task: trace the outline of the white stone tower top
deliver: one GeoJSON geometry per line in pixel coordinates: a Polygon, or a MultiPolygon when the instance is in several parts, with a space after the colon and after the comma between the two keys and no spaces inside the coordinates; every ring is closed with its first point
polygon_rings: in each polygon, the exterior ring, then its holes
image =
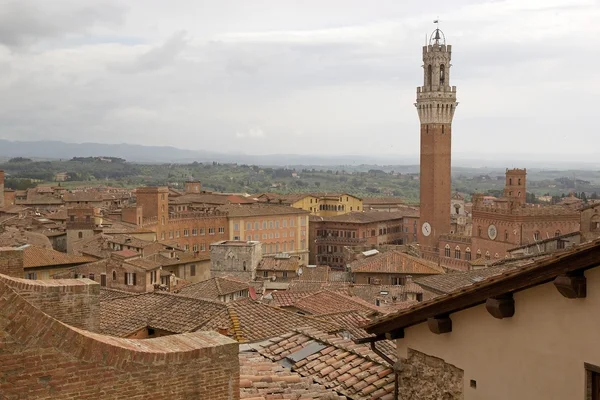
{"type": "Polygon", "coordinates": [[[421,124],[441,123],[448,124],[452,122],[453,116],[457,105],[456,98],[456,86],[450,86],[451,50],[451,45],[446,45],[445,37],[442,31],[437,27],[430,36],[429,45],[423,46],[423,56],[424,82],[423,86],[417,87],[417,102],[415,103],[419,116],[421,124]]]}

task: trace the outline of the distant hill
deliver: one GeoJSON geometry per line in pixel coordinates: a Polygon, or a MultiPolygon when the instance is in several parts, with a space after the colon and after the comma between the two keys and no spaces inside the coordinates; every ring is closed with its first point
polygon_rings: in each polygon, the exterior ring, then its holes
{"type": "MultiPolygon", "coordinates": [[[[222,153],[205,150],[190,150],[167,146],[147,146],[130,144],[70,143],[58,141],[11,141],[0,139],[0,159],[18,157],[41,159],[70,159],[74,157],[93,157],[98,156],[123,158],[131,162],[160,163],[218,162],[270,166],[357,166],[362,165],[383,166],[393,166],[400,172],[399,166],[403,166],[402,172],[418,171],[419,154],[405,155],[376,154],[370,155],[309,155],[287,154],[253,155],[238,153],[222,153]]],[[[474,168],[523,168],[596,169],[600,168],[600,157],[592,155],[571,155],[559,154],[555,155],[535,154],[478,154],[479,158],[474,158],[472,153],[452,153],[453,168],[461,167],[474,168]]]]}

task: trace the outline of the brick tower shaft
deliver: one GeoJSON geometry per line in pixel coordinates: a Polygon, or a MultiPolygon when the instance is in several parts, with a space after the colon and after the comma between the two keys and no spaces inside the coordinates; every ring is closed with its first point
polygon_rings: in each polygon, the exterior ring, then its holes
{"type": "Polygon", "coordinates": [[[456,99],[456,86],[450,86],[451,46],[445,44],[445,38],[440,30],[436,29],[431,36],[430,44],[423,47],[423,59],[424,77],[423,86],[417,88],[417,102],[415,103],[421,123],[420,134],[420,217],[419,242],[423,251],[436,253],[440,234],[450,233],[451,225],[451,151],[452,121],[457,104],[456,99]]]}

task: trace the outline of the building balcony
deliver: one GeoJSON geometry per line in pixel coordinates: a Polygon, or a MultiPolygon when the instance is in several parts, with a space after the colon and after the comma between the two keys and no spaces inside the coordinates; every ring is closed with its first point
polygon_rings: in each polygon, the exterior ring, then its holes
{"type": "Polygon", "coordinates": [[[328,236],[326,237],[316,237],[315,242],[318,243],[341,243],[351,245],[352,245],[360,244],[368,242],[366,238],[350,238],[340,237],[328,236]]]}

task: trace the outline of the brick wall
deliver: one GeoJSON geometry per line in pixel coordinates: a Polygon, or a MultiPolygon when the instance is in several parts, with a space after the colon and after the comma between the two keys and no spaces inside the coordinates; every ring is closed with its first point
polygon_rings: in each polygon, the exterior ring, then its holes
{"type": "Polygon", "coordinates": [[[143,218],[142,206],[133,206],[131,207],[126,207],[122,209],[121,214],[121,220],[124,222],[130,223],[141,227],[143,218]]]}
{"type": "Polygon", "coordinates": [[[51,280],[45,281],[14,278],[0,275],[0,280],[10,287],[24,299],[47,314],[63,322],[76,327],[92,331],[96,331],[99,327],[100,285],[88,279],[74,280],[51,280]]]}
{"type": "Polygon", "coordinates": [[[24,299],[6,284],[5,279],[0,281],[0,369],[0,397],[11,399],[99,399],[178,399],[239,400],[239,372],[238,343],[215,332],[196,332],[143,340],[133,340],[110,337],[72,328],[43,313],[24,299]]]}
{"type": "Polygon", "coordinates": [[[10,248],[4,248],[0,247],[0,274],[7,275],[13,277],[22,278],[24,277],[23,256],[23,251],[18,249],[10,248]]]}

